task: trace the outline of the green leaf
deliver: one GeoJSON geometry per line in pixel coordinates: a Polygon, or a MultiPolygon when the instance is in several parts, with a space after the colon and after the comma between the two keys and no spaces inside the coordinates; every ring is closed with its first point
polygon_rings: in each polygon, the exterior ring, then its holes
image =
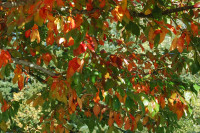
{"type": "Polygon", "coordinates": [[[133,32],[131,33],[137,36],[141,35],[140,34],[140,29],[138,25],[132,22],[129,22],[129,24],[127,24],[125,28],[127,28],[125,29],[131,32],[133,32]]]}
{"type": "Polygon", "coordinates": [[[120,109],[121,104],[118,98],[115,96],[113,100],[113,108],[116,112],[117,111],[120,109]]]}
{"type": "Polygon", "coordinates": [[[200,86],[196,84],[193,85],[193,86],[196,91],[198,92],[200,90],[200,86]]]}
{"type": "Polygon", "coordinates": [[[153,17],[156,19],[160,20],[162,17],[162,10],[156,5],[152,11],[153,17]]]}
{"type": "Polygon", "coordinates": [[[141,122],[142,121],[138,121],[137,126],[139,131],[142,131],[143,130],[143,126],[141,122]]]}
{"type": "Polygon", "coordinates": [[[125,104],[125,107],[130,109],[131,108],[134,106],[134,101],[128,96],[127,96],[125,104]]]}
{"type": "Polygon", "coordinates": [[[157,34],[154,40],[154,46],[157,48],[159,44],[160,38],[160,34],[157,34]]]}

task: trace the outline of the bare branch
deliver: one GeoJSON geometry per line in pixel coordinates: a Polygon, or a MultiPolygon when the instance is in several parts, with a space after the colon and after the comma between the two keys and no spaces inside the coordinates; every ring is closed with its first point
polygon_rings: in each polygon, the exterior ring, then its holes
{"type": "Polygon", "coordinates": [[[44,73],[50,76],[55,76],[59,75],[43,67],[37,65],[37,64],[29,62],[15,58],[12,58],[13,62],[16,64],[28,66],[28,67],[33,68],[37,70],[39,70],[44,73]]]}

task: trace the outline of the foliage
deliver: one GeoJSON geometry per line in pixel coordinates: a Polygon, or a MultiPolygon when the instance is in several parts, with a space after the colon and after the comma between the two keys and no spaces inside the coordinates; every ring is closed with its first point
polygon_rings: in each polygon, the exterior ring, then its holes
{"type": "MultiPolygon", "coordinates": [[[[74,132],[78,131],[86,125],[91,133],[96,128],[100,130],[108,127],[107,132],[125,132],[142,131],[144,127],[149,131],[160,132],[171,132],[178,126],[177,121],[186,115],[191,115],[191,106],[185,93],[197,93],[200,87],[198,83],[189,82],[184,80],[181,75],[184,73],[193,74],[198,74],[200,67],[200,49],[199,24],[198,20],[200,3],[195,0],[191,1],[147,0],[79,0],[81,1],[71,0],[66,1],[60,0],[43,0],[11,1],[0,2],[0,32],[1,36],[0,49],[0,76],[2,79],[6,77],[12,76],[12,82],[18,85],[19,90],[28,98],[27,103],[40,110],[40,119],[35,128],[39,127],[40,132],[74,132]],[[27,88],[29,81],[31,77],[45,85],[38,91],[29,98],[31,90],[27,88]],[[172,39],[170,47],[162,47],[162,44],[166,37],[172,39]],[[148,48],[144,47],[148,44],[148,48]]],[[[0,129],[4,131],[10,130],[14,130],[12,126],[9,127],[8,124],[18,112],[20,105],[23,106],[22,100],[7,99],[4,94],[0,93],[1,112],[0,119],[0,129]]],[[[29,123],[23,122],[22,129],[27,127],[29,123]]]]}

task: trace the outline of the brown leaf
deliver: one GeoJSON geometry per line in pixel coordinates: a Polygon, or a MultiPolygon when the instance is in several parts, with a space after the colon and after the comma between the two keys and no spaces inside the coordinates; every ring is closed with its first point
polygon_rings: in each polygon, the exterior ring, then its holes
{"type": "Polygon", "coordinates": [[[101,109],[99,105],[100,104],[95,104],[93,108],[94,115],[97,117],[98,117],[98,113],[99,114],[101,109]]]}

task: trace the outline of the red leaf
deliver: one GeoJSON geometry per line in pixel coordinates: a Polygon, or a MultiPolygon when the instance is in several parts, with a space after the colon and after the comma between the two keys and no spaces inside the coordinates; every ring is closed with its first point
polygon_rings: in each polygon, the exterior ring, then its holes
{"type": "Polygon", "coordinates": [[[30,36],[31,32],[30,28],[29,31],[28,29],[25,33],[25,37],[28,38],[30,36]]]}
{"type": "Polygon", "coordinates": [[[197,2],[194,6],[195,8],[199,8],[200,6],[200,2],[197,2]]]}
{"type": "Polygon", "coordinates": [[[1,108],[1,111],[4,112],[10,107],[9,104],[7,104],[6,100],[3,100],[4,103],[3,104],[1,108]]]}
{"type": "Polygon", "coordinates": [[[74,45],[74,40],[71,36],[69,39],[68,46],[70,46],[74,45]]]}
{"type": "Polygon", "coordinates": [[[105,6],[106,2],[105,0],[99,0],[100,3],[99,7],[102,8],[105,6]]]}
{"type": "Polygon", "coordinates": [[[80,64],[78,62],[80,59],[76,57],[74,58],[73,59],[69,61],[67,73],[67,78],[70,78],[72,75],[73,77],[73,75],[77,70],[80,66],[80,64]]]}
{"type": "Polygon", "coordinates": [[[64,6],[64,2],[61,0],[57,0],[57,5],[60,7],[64,6]]]}
{"type": "Polygon", "coordinates": [[[44,62],[48,67],[49,62],[53,59],[52,58],[51,54],[47,53],[46,53],[42,55],[42,57],[44,61],[44,62]]]}
{"type": "Polygon", "coordinates": [[[74,50],[73,51],[74,56],[77,56],[85,52],[87,48],[87,47],[85,43],[81,42],[78,48],[74,50]]]}

